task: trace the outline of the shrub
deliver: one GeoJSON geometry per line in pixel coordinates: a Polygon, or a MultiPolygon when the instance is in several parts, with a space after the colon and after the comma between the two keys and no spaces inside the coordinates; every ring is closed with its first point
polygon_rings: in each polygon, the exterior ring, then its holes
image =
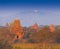
{"type": "Polygon", "coordinates": [[[13,49],[13,47],[6,41],[0,41],[0,49],[13,49]]]}

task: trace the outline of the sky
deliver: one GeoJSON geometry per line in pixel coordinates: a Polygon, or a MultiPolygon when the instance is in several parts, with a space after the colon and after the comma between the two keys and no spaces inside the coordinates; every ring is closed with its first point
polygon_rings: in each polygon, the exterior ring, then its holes
{"type": "Polygon", "coordinates": [[[4,26],[7,22],[10,23],[15,19],[19,19],[21,23],[22,26],[30,26],[34,24],[35,23],[37,23],[39,25],[48,25],[52,24],[56,25],[60,25],[60,1],[58,0],[0,0],[0,26],[4,26]]]}

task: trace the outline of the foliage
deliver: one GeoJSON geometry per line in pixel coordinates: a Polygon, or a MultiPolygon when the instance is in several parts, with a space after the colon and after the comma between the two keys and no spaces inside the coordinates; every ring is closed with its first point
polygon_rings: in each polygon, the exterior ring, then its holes
{"type": "Polygon", "coordinates": [[[3,40],[1,40],[0,43],[0,49],[13,49],[13,48],[7,41],[3,40]]]}
{"type": "MultiPolygon", "coordinates": [[[[32,31],[33,30],[29,28],[28,30],[27,27],[23,27],[23,32],[24,34],[22,40],[23,44],[25,41],[29,43],[60,43],[60,31],[56,26],[55,31],[51,32],[49,28],[49,26],[46,26],[42,27],[37,33],[36,30],[32,31]],[[23,42],[23,40],[24,40],[24,41],[23,42]]],[[[2,39],[10,41],[8,42],[13,42],[14,44],[14,41],[18,43],[19,42],[21,41],[19,40],[15,40],[17,39],[13,40],[16,35],[16,34],[11,33],[8,28],[4,27],[3,27],[1,28],[0,29],[0,41],[2,39]]]]}

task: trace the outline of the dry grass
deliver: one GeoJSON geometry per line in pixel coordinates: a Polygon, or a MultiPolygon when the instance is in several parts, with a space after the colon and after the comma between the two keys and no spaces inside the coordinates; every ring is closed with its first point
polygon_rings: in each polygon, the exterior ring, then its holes
{"type": "Polygon", "coordinates": [[[60,49],[60,44],[37,44],[25,43],[26,44],[22,43],[24,44],[13,44],[13,49],[60,49]]]}

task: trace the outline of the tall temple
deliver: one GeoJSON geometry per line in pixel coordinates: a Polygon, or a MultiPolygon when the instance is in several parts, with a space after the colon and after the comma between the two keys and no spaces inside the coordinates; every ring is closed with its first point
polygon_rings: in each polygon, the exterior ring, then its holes
{"type": "Polygon", "coordinates": [[[20,20],[16,19],[12,22],[14,23],[11,25],[10,32],[11,32],[16,35],[14,39],[19,38],[17,39],[21,39],[23,35],[23,29],[20,23],[20,20]]]}

